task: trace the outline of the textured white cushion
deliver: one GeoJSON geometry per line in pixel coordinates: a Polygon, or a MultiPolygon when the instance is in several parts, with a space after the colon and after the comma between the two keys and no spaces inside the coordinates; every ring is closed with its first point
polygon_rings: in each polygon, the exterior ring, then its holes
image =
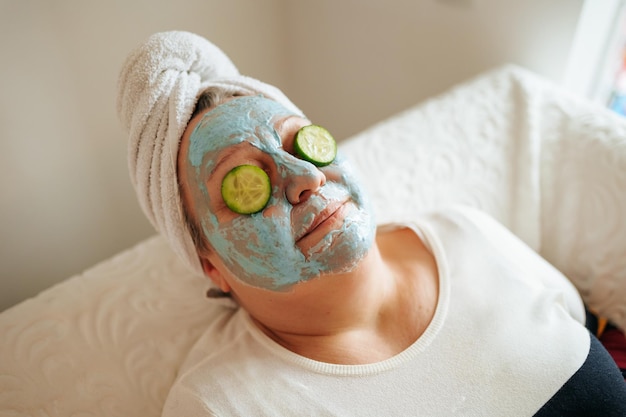
{"type": "Polygon", "coordinates": [[[514,66],[506,66],[457,87],[443,95],[404,112],[365,131],[343,144],[343,149],[349,153],[374,197],[378,218],[381,222],[406,217],[417,209],[432,208],[450,203],[461,203],[480,208],[491,214],[567,275],[577,287],[590,307],[626,329],[626,120],[605,108],[569,94],[529,72],[514,66]]]}
{"type": "MultiPolygon", "coordinates": [[[[465,203],[491,213],[570,277],[590,305],[626,329],[626,122],[609,111],[576,99],[524,70],[509,65],[468,82],[385,121],[341,144],[371,191],[380,223],[414,214],[415,210],[451,203],[465,203]]],[[[208,283],[188,273],[161,238],[157,236],[0,314],[0,416],[158,416],[168,390],[184,357],[206,324],[227,310],[203,297],[208,283]]]]}
{"type": "Polygon", "coordinates": [[[162,405],[180,364],[204,327],[220,314],[221,308],[210,303],[204,296],[205,286],[202,278],[190,275],[162,237],[154,237],[44,292],[38,296],[0,314],[0,416],[159,416],[162,405]]]}

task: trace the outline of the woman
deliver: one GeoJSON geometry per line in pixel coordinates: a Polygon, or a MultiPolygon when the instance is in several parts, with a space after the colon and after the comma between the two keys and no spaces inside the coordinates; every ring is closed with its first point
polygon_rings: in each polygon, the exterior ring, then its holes
{"type": "Polygon", "coordinates": [[[191,220],[202,231],[199,255],[204,271],[223,292],[231,294],[266,334],[295,352],[323,361],[355,364],[379,361],[400,352],[418,338],[432,318],[437,298],[437,273],[433,257],[413,233],[401,230],[391,231],[377,244],[373,243],[375,225],[361,189],[340,158],[328,166],[319,168],[295,155],[293,141],[297,131],[311,122],[290,112],[274,101],[258,96],[234,98],[212,110],[205,110],[192,119],[182,137],[178,169],[184,204],[191,220]],[[273,196],[261,214],[240,215],[227,208],[219,191],[223,178],[231,169],[244,164],[254,164],[269,172],[273,196]],[[222,136],[224,126],[239,134],[222,136]],[[355,351],[349,347],[355,345],[368,348],[355,351]]]}
{"type": "Polygon", "coordinates": [[[626,386],[610,357],[584,327],[585,311],[579,296],[568,280],[487,215],[463,207],[418,215],[404,223],[376,227],[364,193],[341,155],[320,167],[298,152],[297,136],[312,124],[278,89],[240,75],[229,60],[211,44],[195,35],[177,32],[155,35],[127,60],[120,83],[120,113],[130,131],[132,177],[145,212],[190,267],[209,277],[222,294],[228,294],[239,305],[229,316],[212,324],[196,344],[170,393],[162,415],[199,415],[478,415],[625,415],[626,386]],[[228,203],[227,178],[243,166],[259,171],[269,185],[268,199],[258,211],[243,212],[228,203]]]}

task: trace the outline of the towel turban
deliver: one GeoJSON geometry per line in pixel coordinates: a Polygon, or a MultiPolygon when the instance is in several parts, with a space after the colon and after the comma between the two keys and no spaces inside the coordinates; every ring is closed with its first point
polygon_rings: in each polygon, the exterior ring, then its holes
{"type": "Polygon", "coordinates": [[[255,79],[241,75],[229,58],[217,47],[202,37],[188,32],[171,31],[154,34],[130,54],[123,65],[118,82],[117,109],[118,117],[129,135],[128,160],[131,180],[139,200],[140,206],[155,229],[165,237],[174,251],[191,270],[199,274],[203,273],[190,233],[184,221],[183,208],[177,181],[177,156],[181,137],[190,119],[199,94],[209,86],[233,90],[241,94],[261,94],[280,103],[297,114],[303,114],[279,89],[255,79]]]}

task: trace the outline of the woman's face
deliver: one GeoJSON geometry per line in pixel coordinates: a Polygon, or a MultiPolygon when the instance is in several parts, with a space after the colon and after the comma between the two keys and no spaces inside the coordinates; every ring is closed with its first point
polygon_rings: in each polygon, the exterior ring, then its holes
{"type": "Polygon", "coordinates": [[[326,274],[350,272],[371,248],[374,235],[375,223],[363,192],[353,176],[346,162],[340,155],[328,166],[320,168],[295,156],[293,150],[293,138],[298,129],[311,123],[287,110],[277,102],[258,96],[234,98],[205,113],[195,127],[190,124],[191,135],[184,135],[180,150],[179,173],[191,213],[201,227],[207,241],[229,271],[242,282],[260,288],[276,291],[284,290],[295,284],[326,274]],[[260,212],[249,215],[236,214],[227,207],[221,196],[221,181],[231,169],[243,164],[256,165],[268,174],[272,187],[272,195],[266,207],[260,212]]]}

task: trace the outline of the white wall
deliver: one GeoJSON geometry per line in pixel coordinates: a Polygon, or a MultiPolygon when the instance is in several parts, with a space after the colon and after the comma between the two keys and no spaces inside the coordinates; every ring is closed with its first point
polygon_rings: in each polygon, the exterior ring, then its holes
{"type": "Polygon", "coordinates": [[[0,0],[0,186],[2,197],[0,208],[0,310],[100,261],[152,234],[153,230],[140,211],[128,178],[126,163],[126,139],[115,115],[116,77],[129,50],[153,32],[182,28],[202,34],[227,49],[240,67],[274,83],[283,84],[285,77],[282,16],[278,1],[228,0],[179,0],[174,2],[66,0],[0,0]]]}
{"type": "Polygon", "coordinates": [[[507,62],[517,62],[555,80],[561,80],[583,0],[228,0],[180,0],[172,3],[147,0],[88,1],[76,0],[0,0],[0,186],[3,194],[0,206],[0,310],[36,293],[153,234],[136,203],[126,169],[126,141],[115,115],[116,78],[127,52],[150,34],[160,30],[185,29],[204,35],[224,49],[244,73],[280,86],[312,119],[329,127],[341,139],[486,69],[507,62]]]}
{"type": "Polygon", "coordinates": [[[317,0],[288,2],[291,19],[290,46],[295,55],[291,59],[292,87],[300,105],[313,118],[323,118],[325,124],[341,137],[355,133],[368,124],[393,114],[426,98],[439,93],[458,82],[495,66],[510,62],[525,66],[554,80],[562,79],[583,0],[317,0]]]}

